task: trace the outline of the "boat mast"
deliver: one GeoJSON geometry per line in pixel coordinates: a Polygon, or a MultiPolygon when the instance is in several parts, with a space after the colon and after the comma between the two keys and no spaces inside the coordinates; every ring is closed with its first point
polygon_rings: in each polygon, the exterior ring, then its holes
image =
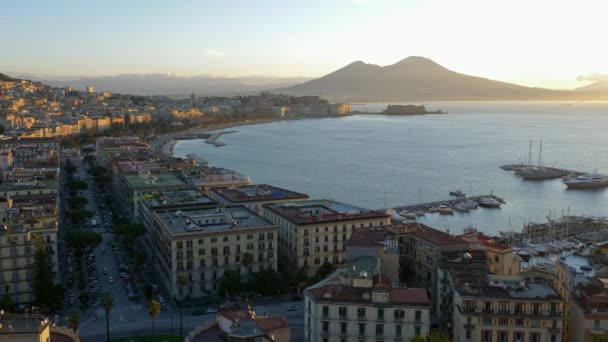
{"type": "Polygon", "coordinates": [[[529,145],[529,152],[528,165],[532,166],[532,144],[533,144],[532,140],[530,140],[529,145]]]}
{"type": "Polygon", "coordinates": [[[540,140],[539,155],[538,166],[541,166],[542,154],[542,140],[540,140]]]}

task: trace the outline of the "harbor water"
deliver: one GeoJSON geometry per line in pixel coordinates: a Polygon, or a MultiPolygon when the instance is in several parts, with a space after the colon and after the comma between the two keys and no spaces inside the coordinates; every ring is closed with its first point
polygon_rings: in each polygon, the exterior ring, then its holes
{"type": "MultiPolygon", "coordinates": [[[[434,227],[456,233],[469,225],[489,234],[508,229],[509,221],[513,230],[519,231],[526,221],[545,222],[547,215],[558,216],[562,214],[601,216],[608,215],[608,190],[567,190],[560,179],[537,181],[525,181],[510,172],[499,169],[501,165],[528,161],[529,142],[533,140],[532,159],[536,165],[539,161],[539,141],[543,142],[541,161],[543,165],[588,172],[608,173],[608,103],[559,103],[489,102],[476,103],[444,102],[427,104],[428,109],[441,109],[449,115],[397,116],[358,115],[348,117],[284,121],[240,127],[238,133],[221,136],[222,147],[205,144],[203,139],[182,141],[174,146],[174,155],[184,157],[192,152],[201,156],[214,165],[233,169],[252,177],[253,183],[267,183],[306,193],[315,198],[327,198],[375,209],[448,199],[450,190],[461,190],[467,194],[495,194],[508,202],[499,209],[479,209],[466,213],[457,212],[452,215],[427,214],[421,221],[434,227]]],[[[353,111],[380,111],[386,104],[353,105],[353,111]]]]}

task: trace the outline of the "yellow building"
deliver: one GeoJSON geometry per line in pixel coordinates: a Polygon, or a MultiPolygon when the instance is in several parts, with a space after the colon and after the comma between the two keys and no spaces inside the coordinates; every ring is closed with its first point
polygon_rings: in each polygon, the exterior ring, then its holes
{"type": "Polygon", "coordinates": [[[370,210],[327,200],[311,200],[288,203],[268,204],[263,206],[263,216],[279,227],[279,252],[288,267],[306,268],[308,276],[314,275],[319,267],[324,263],[336,264],[343,263],[345,259],[345,245],[354,230],[359,228],[381,226],[390,223],[390,216],[382,212],[370,210]]]}

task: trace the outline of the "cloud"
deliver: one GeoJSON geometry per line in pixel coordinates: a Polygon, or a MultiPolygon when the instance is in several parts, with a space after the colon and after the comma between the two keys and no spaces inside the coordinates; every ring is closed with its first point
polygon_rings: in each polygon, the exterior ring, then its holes
{"type": "Polygon", "coordinates": [[[608,74],[592,73],[593,74],[581,75],[577,77],[577,81],[594,81],[592,82],[601,81],[608,81],[608,74]]]}
{"type": "Polygon", "coordinates": [[[215,49],[205,49],[204,52],[205,55],[213,57],[222,57],[227,56],[227,53],[224,51],[219,50],[215,49]]]}

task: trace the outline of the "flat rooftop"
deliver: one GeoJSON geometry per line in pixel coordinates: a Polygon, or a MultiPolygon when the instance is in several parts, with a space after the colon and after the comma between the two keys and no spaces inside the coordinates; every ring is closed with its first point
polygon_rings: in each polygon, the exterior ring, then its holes
{"type": "Polygon", "coordinates": [[[186,187],[185,183],[173,174],[168,172],[163,173],[141,174],[125,175],[126,179],[133,189],[150,189],[168,187],[186,187]]]}
{"type": "Polygon", "coordinates": [[[390,216],[382,212],[358,207],[342,203],[321,199],[323,200],[312,200],[289,203],[271,204],[265,205],[265,208],[282,217],[296,224],[311,224],[335,222],[375,218],[389,218],[390,216]]]}
{"type": "Polygon", "coordinates": [[[468,245],[469,242],[461,238],[424,225],[420,225],[420,228],[413,234],[418,238],[422,239],[435,245],[459,245],[457,244],[468,245]]]}
{"type": "Polygon", "coordinates": [[[142,194],[142,198],[148,207],[157,207],[173,205],[184,205],[207,204],[217,203],[199,190],[191,188],[186,189],[167,190],[149,191],[142,194]]]}
{"type": "Polygon", "coordinates": [[[168,211],[156,211],[156,215],[164,222],[165,226],[169,228],[169,232],[173,235],[210,233],[241,229],[253,229],[271,227],[274,225],[245,207],[240,206],[238,207],[218,208],[206,209],[199,209],[168,211]]]}
{"type": "Polygon", "coordinates": [[[57,181],[53,179],[49,179],[41,181],[39,180],[28,179],[26,180],[20,181],[4,182],[0,183],[0,191],[15,191],[30,190],[33,192],[44,189],[58,189],[57,181]]]}
{"type": "Polygon", "coordinates": [[[350,239],[349,239],[346,244],[348,246],[365,247],[373,247],[386,246],[385,241],[388,240],[393,240],[394,234],[387,230],[382,227],[364,227],[366,228],[356,229],[352,231],[350,239]]]}
{"type": "Polygon", "coordinates": [[[304,200],[309,198],[308,195],[265,184],[260,184],[256,185],[251,185],[214,189],[212,191],[233,203],[262,202],[267,201],[290,200],[304,200]]]}

